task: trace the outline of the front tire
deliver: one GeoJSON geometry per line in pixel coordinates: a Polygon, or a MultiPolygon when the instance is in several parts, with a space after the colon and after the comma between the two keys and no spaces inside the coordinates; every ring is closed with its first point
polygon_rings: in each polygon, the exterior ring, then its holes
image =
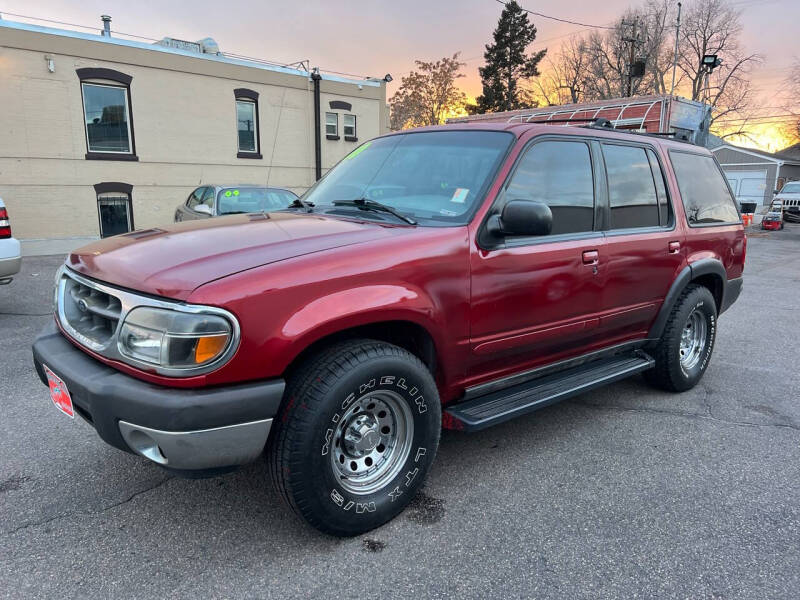
{"type": "Polygon", "coordinates": [[[673,308],[662,336],[652,353],[656,366],[644,374],[647,381],[655,386],[669,391],[680,392],[693,388],[701,379],[708,365],[714,346],[716,334],[717,313],[715,300],[708,288],[693,283],[684,290],[673,308]]]}
{"type": "Polygon", "coordinates": [[[338,536],[358,535],[381,525],[400,513],[421,487],[436,453],[441,429],[441,409],[437,389],[431,373],[416,356],[397,346],[373,340],[353,340],[334,345],[311,359],[290,378],[281,412],[277,417],[268,458],[273,482],[291,508],[309,524],[326,533],[338,536]]]}

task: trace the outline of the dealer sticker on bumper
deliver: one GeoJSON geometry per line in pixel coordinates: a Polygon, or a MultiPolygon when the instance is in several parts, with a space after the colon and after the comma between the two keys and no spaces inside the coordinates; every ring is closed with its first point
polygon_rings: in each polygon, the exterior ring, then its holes
{"type": "Polygon", "coordinates": [[[71,418],[74,418],[74,410],[72,400],[66,385],[63,380],[50,370],[46,365],[42,365],[46,374],[50,391],[51,398],[56,407],[62,412],[71,418]]]}

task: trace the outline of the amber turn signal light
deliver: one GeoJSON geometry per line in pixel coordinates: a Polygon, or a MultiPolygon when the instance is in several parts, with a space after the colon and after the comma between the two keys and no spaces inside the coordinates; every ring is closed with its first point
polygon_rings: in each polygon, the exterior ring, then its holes
{"type": "Polygon", "coordinates": [[[215,336],[206,336],[198,338],[195,350],[195,363],[200,364],[206,362],[218,356],[224,349],[228,340],[228,335],[217,335],[215,336]]]}

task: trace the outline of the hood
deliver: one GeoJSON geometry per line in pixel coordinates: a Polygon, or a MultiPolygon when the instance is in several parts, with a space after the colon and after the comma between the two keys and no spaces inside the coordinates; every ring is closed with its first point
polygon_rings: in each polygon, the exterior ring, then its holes
{"type": "Polygon", "coordinates": [[[377,223],[352,221],[311,214],[283,213],[237,215],[175,224],[163,227],[136,231],[104,239],[73,251],[67,258],[67,265],[79,273],[98,280],[145,293],[185,300],[193,290],[207,282],[239,272],[289,258],[386,237],[406,229],[377,223]]]}

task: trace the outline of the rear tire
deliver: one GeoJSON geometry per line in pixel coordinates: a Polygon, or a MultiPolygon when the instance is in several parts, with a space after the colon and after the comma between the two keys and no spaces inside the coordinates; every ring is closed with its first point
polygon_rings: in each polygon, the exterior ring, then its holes
{"type": "Polygon", "coordinates": [[[289,379],[282,409],[276,418],[268,458],[273,482],[287,503],[302,519],[323,532],[337,536],[355,536],[380,526],[400,513],[421,487],[437,451],[441,427],[441,409],[437,389],[431,373],[417,357],[397,346],[373,340],[354,340],[336,344],[312,358],[289,379]]]}
{"type": "Polygon", "coordinates": [[[654,368],[644,373],[645,379],[654,386],[673,392],[681,392],[693,388],[701,379],[708,365],[714,346],[716,334],[717,313],[715,299],[707,287],[691,283],[683,292],[673,307],[661,338],[652,352],[656,364],[654,368]]]}

